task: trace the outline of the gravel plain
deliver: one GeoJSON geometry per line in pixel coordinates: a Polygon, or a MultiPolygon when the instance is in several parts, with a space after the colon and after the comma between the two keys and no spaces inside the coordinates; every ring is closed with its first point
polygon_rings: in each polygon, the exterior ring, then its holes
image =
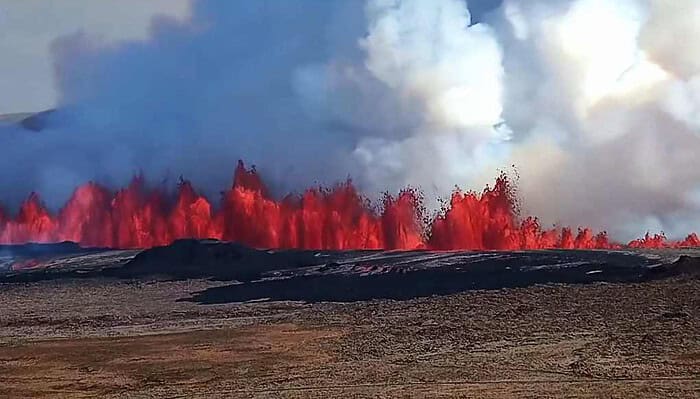
{"type": "Polygon", "coordinates": [[[47,281],[1,285],[0,354],[0,397],[478,397],[487,398],[520,397],[698,397],[700,390],[700,282],[696,276],[682,276],[637,284],[598,283],[578,285],[558,284],[469,292],[399,301],[377,300],[342,303],[264,302],[205,305],[179,300],[201,290],[227,283],[200,280],[172,281],[127,281],[98,279],[47,281]]]}

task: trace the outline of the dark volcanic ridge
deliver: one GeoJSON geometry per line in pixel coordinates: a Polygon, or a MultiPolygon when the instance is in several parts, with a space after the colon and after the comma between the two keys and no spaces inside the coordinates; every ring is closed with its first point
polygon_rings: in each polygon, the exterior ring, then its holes
{"type": "Polygon", "coordinates": [[[495,289],[557,283],[580,284],[599,282],[641,282],[684,274],[700,275],[700,250],[633,250],[615,251],[593,250],[483,251],[454,251],[446,252],[424,251],[319,251],[297,250],[259,250],[235,243],[212,240],[179,240],[170,245],[144,250],[118,250],[80,247],[73,243],[0,246],[0,283],[9,284],[47,280],[80,279],[164,280],[207,279],[231,281],[231,285],[207,289],[182,300],[208,304],[258,300],[327,301],[354,301],[384,298],[402,300],[418,297],[451,294],[471,290],[495,289]]]}
{"type": "Polygon", "coordinates": [[[0,125],[5,124],[16,125],[25,129],[36,132],[43,130],[47,126],[48,118],[55,112],[55,108],[39,112],[11,113],[13,114],[0,114],[0,125]]]}

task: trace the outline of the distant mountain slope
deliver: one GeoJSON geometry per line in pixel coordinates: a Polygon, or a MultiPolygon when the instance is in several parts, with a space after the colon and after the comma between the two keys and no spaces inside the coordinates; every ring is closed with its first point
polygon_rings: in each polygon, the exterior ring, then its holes
{"type": "Polygon", "coordinates": [[[0,114],[0,126],[11,124],[18,124],[26,129],[34,131],[41,131],[45,126],[47,116],[54,112],[54,109],[34,113],[22,113],[0,114]]]}

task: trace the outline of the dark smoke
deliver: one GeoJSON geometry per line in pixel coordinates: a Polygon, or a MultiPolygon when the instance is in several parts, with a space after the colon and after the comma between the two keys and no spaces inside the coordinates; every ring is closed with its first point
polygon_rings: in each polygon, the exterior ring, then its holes
{"type": "Polygon", "coordinates": [[[331,1],[266,1],[244,2],[199,1],[194,4],[192,20],[184,24],[163,17],[153,21],[151,40],[103,47],[89,37],[78,35],[58,39],[54,45],[60,102],[40,134],[17,129],[3,132],[4,148],[10,149],[0,162],[0,181],[3,187],[3,200],[15,205],[32,190],[38,190],[51,206],[56,206],[66,199],[78,184],[93,179],[112,186],[123,185],[136,173],[143,170],[148,178],[158,181],[167,177],[172,183],[182,174],[213,194],[219,189],[228,186],[238,158],[263,166],[263,171],[279,190],[298,189],[322,178],[332,181],[346,177],[349,170],[343,163],[355,144],[355,126],[346,126],[346,121],[319,120],[305,110],[296,86],[301,67],[324,62],[338,54],[350,59],[361,56],[354,39],[363,34],[363,7],[357,2],[331,1]]]}

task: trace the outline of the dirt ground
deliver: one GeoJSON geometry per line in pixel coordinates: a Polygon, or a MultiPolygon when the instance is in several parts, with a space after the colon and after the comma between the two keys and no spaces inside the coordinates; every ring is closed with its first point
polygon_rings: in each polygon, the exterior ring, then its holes
{"type": "Polygon", "coordinates": [[[136,282],[102,279],[68,280],[0,285],[0,397],[120,397],[290,397],[368,397],[585,398],[700,397],[700,280],[696,277],[679,277],[638,284],[543,285],[525,288],[478,291],[402,301],[380,300],[349,303],[260,302],[239,304],[205,305],[177,300],[220,283],[201,280],[136,282]]]}

